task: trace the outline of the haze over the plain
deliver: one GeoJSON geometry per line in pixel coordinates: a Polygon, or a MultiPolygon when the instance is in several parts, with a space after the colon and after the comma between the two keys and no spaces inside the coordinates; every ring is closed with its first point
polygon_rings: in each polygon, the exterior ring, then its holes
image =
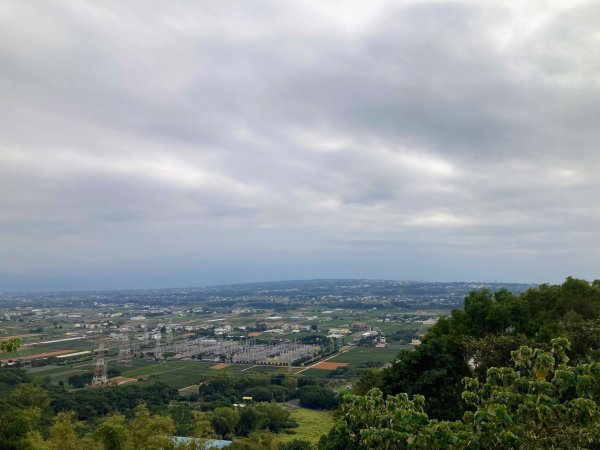
{"type": "Polygon", "coordinates": [[[421,280],[558,281],[568,275],[597,279],[600,256],[600,209],[598,205],[600,153],[599,3],[568,1],[396,1],[169,1],[6,1],[0,5],[0,288],[152,287],[298,278],[366,277],[421,280]]]}

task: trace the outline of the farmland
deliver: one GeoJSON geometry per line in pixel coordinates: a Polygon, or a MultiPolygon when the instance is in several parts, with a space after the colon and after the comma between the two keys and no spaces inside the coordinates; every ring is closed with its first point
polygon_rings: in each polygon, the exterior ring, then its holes
{"type": "Polygon", "coordinates": [[[386,348],[380,348],[362,347],[358,346],[350,349],[346,352],[331,359],[330,362],[343,362],[348,363],[351,365],[359,365],[368,361],[373,361],[379,363],[386,363],[393,360],[400,350],[411,348],[407,345],[397,344],[393,344],[386,348]]]}
{"type": "MultiPolygon", "coordinates": [[[[128,365],[121,365],[114,356],[108,359],[107,367],[117,369],[121,376],[135,378],[141,382],[154,381],[160,381],[179,389],[199,382],[204,378],[216,376],[224,373],[234,375],[241,373],[287,374],[291,370],[287,366],[254,365],[244,364],[221,364],[192,360],[180,360],[159,362],[141,358],[133,358],[128,365]]],[[[302,375],[309,376],[321,379],[327,378],[328,374],[337,367],[348,367],[354,371],[362,366],[367,362],[384,363],[393,359],[402,346],[394,345],[388,348],[352,347],[325,362],[317,363],[318,368],[301,371],[302,375]]],[[[93,359],[89,357],[87,361],[71,363],[63,363],[64,365],[49,365],[30,369],[30,373],[39,383],[47,376],[52,383],[66,382],[70,376],[94,372],[95,364],[93,359]]],[[[302,368],[293,366],[290,373],[297,373],[302,368]]]]}
{"type": "MultiPolygon", "coordinates": [[[[250,366],[244,365],[232,365],[220,370],[212,369],[213,363],[197,361],[167,361],[160,363],[152,360],[134,359],[126,366],[119,364],[115,360],[109,361],[108,366],[117,369],[123,377],[135,378],[141,382],[149,382],[160,381],[179,389],[199,382],[204,378],[216,375],[218,372],[234,374],[250,366]]],[[[30,373],[38,382],[48,376],[51,382],[56,383],[67,380],[70,376],[93,372],[95,365],[93,361],[83,363],[69,364],[62,366],[47,366],[31,369],[30,373]]]]}
{"type": "Polygon", "coordinates": [[[57,410],[73,410],[81,420],[96,420],[118,411],[127,412],[141,398],[159,412],[172,414],[183,436],[192,436],[194,416],[224,414],[228,408],[269,408],[272,401],[276,408],[288,408],[298,427],[287,427],[277,434],[277,440],[283,442],[300,438],[315,444],[331,427],[340,392],[350,389],[363,371],[380,368],[393,361],[400,350],[412,350],[437,319],[461,302],[462,293],[469,285],[325,280],[225,287],[210,289],[0,295],[0,337],[17,336],[23,343],[17,351],[3,354],[3,365],[23,368],[32,381],[47,390],[57,410]]]}
{"type": "MultiPolygon", "coordinates": [[[[158,379],[178,389],[220,374],[256,373],[273,374],[297,373],[316,378],[352,378],[365,368],[380,366],[393,360],[400,349],[409,349],[441,315],[454,306],[459,306],[463,295],[474,285],[455,283],[419,283],[349,280],[324,280],[320,281],[268,283],[200,289],[68,293],[0,294],[0,337],[20,336],[23,344],[19,351],[2,355],[6,363],[23,365],[38,382],[66,383],[70,376],[89,374],[95,369],[94,352],[102,339],[107,349],[107,368],[116,374],[145,382],[158,379]],[[221,350],[195,359],[197,351],[188,346],[185,356],[178,347],[194,339],[212,339],[221,350]],[[273,360],[275,365],[256,364],[226,351],[233,342],[241,351],[252,352],[261,348],[266,362],[273,360]],[[280,356],[269,356],[269,347],[274,349],[286,342],[290,350],[314,345],[315,356],[296,350],[293,363],[280,356]],[[131,355],[126,365],[119,362],[124,347],[131,355]],[[320,361],[328,362],[319,369],[305,369],[320,361]],[[240,359],[249,364],[236,364],[240,359]]],[[[522,286],[514,285],[513,290],[523,290],[522,286]]]]}

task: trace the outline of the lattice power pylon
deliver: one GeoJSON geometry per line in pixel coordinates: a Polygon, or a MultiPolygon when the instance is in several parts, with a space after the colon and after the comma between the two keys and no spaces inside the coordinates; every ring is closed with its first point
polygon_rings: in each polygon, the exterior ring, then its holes
{"type": "Polygon", "coordinates": [[[156,337],[156,341],[154,351],[154,355],[156,359],[161,359],[163,358],[161,346],[161,341],[162,335],[160,332],[156,337]]]}
{"type": "Polygon", "coordinates": [[[108,380],[107,369],[107,364],[106,355],[109,351],[104,348],[104,341],[101,340],[99,344],[99,348],[95,350],[96,356],[96,365],[93,376],[92,382],[92,386],[97,387],[102,387],[106,385],[108,380]]]}
{"type": "Polygon", "coordinates": [[[173,325],[171,320],[169,324],[170,325],[166,328],[167,336],[167,343],[169,343],[170,344],[173,340],[173,325]]]}
{"type": "Polygon", "coordinates": [[[337,336],[331,336],[330,339],[330,349],[331,353],[338,351],[341,346],[340,344],[340,340],[341,338],[337,336]]]}
{"type": "Polygon", "coordinates": [[[122,345],[119,351],[118,360],[121,365],[129,365],[131,361],[131,350],[130,346],[128,333],[129,329],[122,329],[122,345]]]}

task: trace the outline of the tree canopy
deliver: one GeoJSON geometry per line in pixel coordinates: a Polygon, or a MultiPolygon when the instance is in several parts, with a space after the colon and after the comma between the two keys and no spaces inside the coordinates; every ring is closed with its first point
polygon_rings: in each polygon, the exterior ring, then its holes
{"type": "Polygon", "coordinates": [[[479,449],[496,448],[501,449],[528,448],[597,448],[600,444],[600,362],[596,361],[571,366],[567,355],[571,343],[565,338],[552,339],[550,351],[523,346],[512,352],[513,367],[489,368],[483,383],[476,378],[464,377],[462,395],[467,408],[460,420],[442,421],[430,418],[425,411],[425,398],[420,395],[410,396],[404,393],[385,397],[381,390],[374,388],[364,396],[348,395],[341,407],[337,422],[328,435],[321,438],[319,450],[414,449],[479,449]]]}
{"type": "Polygon", "coordinates": [[[562,285],[542,285],[516,296],[504,288],[494,293],[486,289],[472,292],[464,299],[464,309],[454,309],[449,316],[440,319],[429,331],[418,348],[413,351],[401,351],[392,366],[380,373],[365,373],[359,384],[362,393],[370,387],[380,387],[384,394],[391,395],[406,393],[410,395],[424,395],[426,399],[425,410],[430,416],[439,419],[451,420],[461,418],[464,411],[460,399],[462,378],[471,374],[483,381],[487,373],[487,369],[494,366],[505,366],[511,363],[511,352],[521,345],[528,345],[547,349],[552,338],[565,335],[573,344],[568,355],[576,362],[584,361],[594,354],[600,354],[600,315],[600,281],[589,282],[569,277],[562,285]]]}
{"type": "Polygon", "coordinates": [[[1,340],[0,343],[0,353],[16,351],[20,346],[21,344],[21,339],[19,338],[11,338],[9,339],[1,340]]]}

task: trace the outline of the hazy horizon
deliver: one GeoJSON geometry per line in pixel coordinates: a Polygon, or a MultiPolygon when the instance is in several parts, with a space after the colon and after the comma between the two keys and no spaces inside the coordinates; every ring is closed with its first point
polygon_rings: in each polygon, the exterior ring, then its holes
{"type": "MultiPolygon", "coordinates": [[[[158,285],[140,285],[120,286],[109,284],[105,286],[91,286],[84,280],[73,280],[69,287],[62,287],[58,284],[51,287],[45,284],[41,288],[31,287],[26,289],[19,287],[14,288],[8,287],[0,289],[0,293],[15,293],[70,292],[103,291],[154,290],[207,289],[234,286],[240,286],[263,285],[285,283],[327,282],[338,281],[390,282],[406,283],[445,284],[461,283],[470,284],[491,284],[538,285],[542,283],[528,282],[514,282],[502,280],[430,280],[424,279],[420,280],[406,279],[372,278],[305,278],[303,279],[280,279],[230,282],[214,284],[198,285],[174,285],[170,286],[158,285]]],[[[53,284],[61,281],[59,280],[53,280],[53,284]]]]}
{"type": "Polygon", "coordinates": [[[4,1],[0,6],[0,262],[0,290],[201,286],[265,280],[351,278],[434,280],[498,280],[521,283],[561,283],[568,275],[592,280],[600,276],[599,144],[600,86],[596,64],[600,57],[596,36],[600,4],[584,1],[334,1],[156,2],[4,1]]]}

